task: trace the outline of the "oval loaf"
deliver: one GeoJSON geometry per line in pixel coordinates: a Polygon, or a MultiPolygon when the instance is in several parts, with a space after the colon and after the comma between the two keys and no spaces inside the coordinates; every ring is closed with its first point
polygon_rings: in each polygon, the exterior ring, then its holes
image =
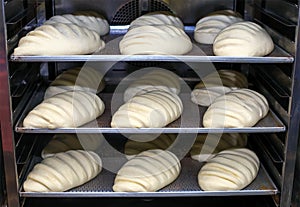
{"type": "Polygon", "coordinates": [[[244,188],[250,184],[256,177],[258,173],[259,169],[260,162],[258,158],[254,152],[248,149],[244,148],[236,148],[222,151],[218,153],[215,157],[209,160],[200,170],[198,176],[198,182],[201,189],[205,191],[219,191],[236,190],[240,190],[244,188]]]}
{"type": "Polygon", "coordinates": [[[38,105],[32,110],[28,113],[23,122],[23,127],[34,128],[46,128],[53,129],[57,128],[76,127],[80,126],[89,122],[95,119],[103,113],[105,107],[103,101],[99,97],[94,94],[90,92],[76,91],[68,91],[53,96],[45,100],[38,105]]]}
{"type": "Polygon", "coordinates": [[[180,172],[181,168],[180,162],[176,156],[172,152],[156,149],[154,150],[144,151],[125,163],[120,169],[117,174],[114,181],[113,190],[116,192],[154,192],[166,186],[174,181],[178,176],[180,172]]]}
{"type": "Polygon", "coordinates": [[[24,190],[27,192],[60,192],[68,190],[81,185],[89,181],[95,177],[101,172],[102,168],[102,162],[100,158],[96,153],[87,151],[79,150],[70,150],[70,151],[58,153],[51,157],[46,158],[40,163],[36,164],[32,170],[28,175],[23,185],[24,190]]]}

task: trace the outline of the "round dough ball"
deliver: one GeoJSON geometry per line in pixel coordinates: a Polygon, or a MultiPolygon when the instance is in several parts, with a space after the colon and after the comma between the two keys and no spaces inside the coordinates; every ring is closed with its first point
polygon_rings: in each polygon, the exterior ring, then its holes
{"type": "Polygon", "coordinates": [[[259,56],[263,56],[267,55],[272,52],[274,48],[274,44],[270,36],[265,29],[264,29],[259,25],[253,22],[247,21],[235,23],[227,27],[218,34],[213,44],[213,51],[215,55],[220,56],[243,56],[248,57],[259,56]]]}
{"type": "Polygon", "coordinates": [[[121,54],[126,55],[180,55],[188,53],[192,48],[192,43],[190,39],[187,35],[183,30],[171,25],[167,25],[151,26],[142,26],[133,28],[128,31],[120,42],[119,46],[121,54]]]}

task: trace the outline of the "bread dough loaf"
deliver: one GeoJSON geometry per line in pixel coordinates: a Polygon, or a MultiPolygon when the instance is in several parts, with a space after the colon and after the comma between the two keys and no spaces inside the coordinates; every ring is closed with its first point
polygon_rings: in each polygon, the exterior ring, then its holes
{"type": "Polygon", "coordinates": [[[57,134],[52,137],[52,138],[44,148],[41,153],[41,157],[44,158],[50,157],[56,154],[61,152],[65,152],[71,150],[78,150],[95,151],[98,149],[102,141],[102,135],[98,134],[82,134],[78,135],[79,139],[75,134],[57,134]]]}
{"type": "Polygon", "coordinates": [[[180,172],[181,168],[180,162],[176,156],[172,152],[156,149],[142,152],[132,159],[127,162],[122,166],[118,172],[114,182],[113,189],[116,192],[154,192],[166,186],[174,181],[178,176],[180,172]]]}
{"type": "Polygon", "coordinates": [[[46,90],[44,97],[44,99],[48,98],[59,93],[61,93],[67,91],[76,90],[89,91],[93,93],[97,93],[101,92],[104,88],[105,86],[105,82],[102,74],[93,68],[85,66],[83,67],[85,68],[78,67],[66,70],[58,76],[56,78],[50,85],[46,90]]]}
{"type": "Polygon", "coordinates": [[[90,54],[98,51],[105,47],[105,43],[101,40],[99,35],[95,32],[85,28],[86,27],[80,27],[74,24],[53,23],[51,24],[43,25],[30,32],[24,37],[20,39],[18,46],[14,51],[14,55],[18,56],[27,55],[77,55],[90,54]]]}
{"type": "Polygon", "coordinates": [[[206,127],[226,128],[235,127],[251,127],[255,125],[258,121],[266,116],[269,110],[269,106],[267,101],[265,97],[259,93],[255,91],[248,89],[237,89],[215,99],[216,100],[212,103],[204,114],[203,119],[203,126],[206,127]]]}
{"type": "Polygon", "coordinates": [[[140,95],[134,97],[120,107],[114,114],[112,118],[111,127],[116,128],[156,128],[163,127],[176,120],[181,114],[183,110],[183,106],[181,101],[179,97],[175,94],[164,91],[153,91],[140,95]]]}
{"type": "Polygon", "coordinates": [[[258,158],[254,152],[248,149],[244,148],[236,148],[238,149],[233,149],[222,151],[213,158],[208,161],[200,170],[198,176],[198,182],[201,189],[205,191],[221,191],[236,190],[240,190],[244,188],[250,184],[256,177],[259,170],[260,163],[258,158]]]}
{"type": "Polygon", "coordinates": [[[100,157],[96,153],[87,151],[79,150],[69,150],[71,151],[63,152],[59,153],[51,157],[45,159],[40,163],[36,164],[32,170],[28,175],[23,185],[24,191],[27,192],[60,192],[68,190],[81,185],[89,181],[95,177],[101,172],[102,168],[102,163],[100,157]]]}
{"type": "Polygon", "coordinates": [[[203,78],[201,82],[197,84],[191,94],[191,99],[193,103],[203,106],[207,106],[211,105],[216,98],[238,88],[247,88],[248,86],[248,82],[246,76],[241,73],[237,71],[231,70],[219,70],[217,71],[212,73],[203,78]]]}
{"type": "Polygon", "coordinates": [[[171,25],[165,25],[151,26],[142,26],[133,28],[128,31],[120,42],[119,46],[121,54],[126,55],[179,55],[185,54],[189,52],[192,48],[192,43],[190,39],[183,30],[171,25]]]}
{"type": "Polygon", "coordinates": [[[80,27],[83,27],[96,32],[100,35],[104,35],[108,33],[110,28],[108,23],[106,19],[101,15],[96,12],[90,11],[78,11],[77,13],[71,14],[57,15],[52,17],[43,24],[47,24],[61,23],[66,24],[75,24],[80,27]]]}
{"type": "Polygon", "coordinates": [[[204,44],[213,44],[214,41],[217,35],[225,28],[234,23],[243,21],[243,19],[237,16],[234,12],[230,12],[227,10],[223,12],[222,11],[213,13],[200,19],[196,24],[196,26],[194,32],[194,39],[198,42],[204,44]]]}
{"type": "Polygon", "coordinates": [[[242,22],[235,23],[227,27],[220,32],[215,39],[213,46],[213,51],[215,55],[220,56],[244,56],[248,57],[259,56],[263,56],[267,55],[272,52],[274,48],[274,44],[270,36],[265,29],[264,29],[259,25],[253,22],[246,21],[242,22]]]}
{"type": "Polygon", "coordinates": [[[131,83],[124,93],[124,101],[126,102],[130,99],[136,95],[139,95],[150,91],[157,90],[162,90],[173,93],[178,94],[179,94],[181,89],[180,80],[178,76],[172,72],[164,69],[158,68],[147,68],[150,72],[147,73],[141,76],[136,80],[131,83]]]}
{"type": "Polygon", "coordinates": [[[175,140],[177,135],[173,134],[162,134],[160,135],[156,138],[152,140],[152,139],[153,135],[145,134],[134,134],[136,135],[131,135],[128,140],[125,144],[125,147],[124,152],[127,158],[127,159],[131,159],[140,153],[147,150],[158,149],[167,150],[172,144],[175,140]],[[152,141],[143,141],[145,140],[150,140],[152,141]]]}
{"type": "Polygon", "coordinates": [[[132,21],[129,28],[132,29],[132,28],[141,26],[150,25],[154,26],[161,25],[171,25],[177,27],[181,29],[184,29],[184,26],[181,20],[170,12],[166,11],[157,11],[155,12],[151,12],[141,16],[132,21]]]}
{"type": "Polygon", "coordinates": [[[223,150],[232,148],[245,147],[247,143],[247,134],[231,133],[225,134],[199,134],[196,139],[195,142],[190,151],[191,158],[200,162],[203,162],[208,160],[215,156],[216,154],[217,153],[223,150]]]}
{"type": "Polygon", "coordinates": [[[89,122],[95,119],[103,113],[105,107],[103,101],[99,97],[94,94],[89,92],[77,91],[68,91],[56,95],[46,99],[32,110],[29,113],[25,118],[23,122],[23,126],[29,128],[46,128],[53,129],[58,128],[77,127],[89,122]]]}

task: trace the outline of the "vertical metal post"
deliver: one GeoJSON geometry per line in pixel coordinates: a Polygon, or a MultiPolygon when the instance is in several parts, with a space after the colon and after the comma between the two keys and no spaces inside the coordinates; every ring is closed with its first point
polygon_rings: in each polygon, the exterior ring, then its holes
{"type": "MultiPolygon", "coordinates": [[[[290,117],[287,132],[285,147],[285,161],[283,166],[282,177],[282,184],[280,206],[283,207],[289,207],[291,203],[292,194],[294,177],[295,173],[295,168],[297,152],[297,146],[299,137],[300,117],[300,98],[299,94],[300,90],[300,36],[299,31],[300,19],[298,16],[298,25],[295,37],[296,51],[295,59],[292,77],[293,79],[291,98],[289,110],[290,117]]],[[[300,0],[297,4],[300,5],[300,0]]]]}
{"type": "Polygon", "coordinates": [[[10,92],[9,81],[9,75],[7,55],[7,42],[6,25],[4,5],[4,0],[1,0],[0,9],[1,10],[0,15],[0,113],[1,133],[2,143],[3,157],[5,177],[6,183],[7,201],[8,207],[18,207],[19,205],[18,185],[17,170],[15,155],[15,146],[13,132],[13,125],[12,120],[10,92]]]}

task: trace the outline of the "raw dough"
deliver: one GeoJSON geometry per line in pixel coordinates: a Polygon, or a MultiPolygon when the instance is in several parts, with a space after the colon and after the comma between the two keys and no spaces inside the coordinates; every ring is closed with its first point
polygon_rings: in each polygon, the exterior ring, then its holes
{"type": "Polygon", "coordinates": [[[167,150],[172,144],[175,140],[177,135],[173,134],[162,134],[152,140],[153,135],[145,134],[134,134],[136,135],[131,135],[128,140],[125,144],[125,148],[124,152],[127,158],[127,159],[131,159],[137,155],[138,154],[144,151],[154,149],[158,149],[167,150]],[[143,140],[148,140],[150,139],[152,141],[145,141],[143,140]]]}
{"type": "Polygon", "coordinates": [[[245,127],[251,127],[255,125],[258,121],[266,116],[269,110],[269,106],[267,101],[265,97],[259,93],[255,91],[248,89],[237,89],[215,99],[216,100],[212,103],[204,114],[203,119],[203,126],[206,127],[219,128],[238,127],[236,128],[245,127]]]}
{"type": "Polygon", "coordinates": [[[175,94],[164,91],[153,91],[138,95],[137,95],[121,106],[113,115],[111,123],[111,127],[116,128],[156,128],[163,127],[176,120],[181,114],[183,110],[182,102],[179,97],[175,94]]]}
{"type": "Polygon", "coordinates": [[[50,157],[56,154],[56,153],[65,152],[71,150],[81,150],[92,151],[96,151],[100,145],[102,141],[102,135],[100,134],[82,134],[78,135],[78,137],[74,134],[57,134],[52,137],[52,138],[44,148],[41,153],[41,157],[43,158],[50,157]]]}
{"type": "Polygon", "coordinates": [[[213,158],[208,161],[200,170],[198,176],[198,182],[201,189],[205,191],[221,191],[236,190],[240,190],[244,188],[250,184],[256,177],[259,170],[260,161],[254,152],[248,149],[244,148],[238,148],[236,149],[225,150],[220,152],[213,158]]]}
{"type": "Polygon", "coordinates": [[[113,190],[117,192],[154,192],[166,186],[174,181],[178,176],[180,172],[181,168],[180,162],[176,156],[172,152],[156,149],[142,152],[135,157],[128,161],[122,166],[118,172],[113,185],[113,190]]]}
{"type": "Polygon", "coordinates": [[[231,70],[219,70],[217,71],[212,73],[204,77],[201,82],[197,84],[191,94],[191,99],[193,103],[203,106],[207,106],[211,105],[216,98],[238,88],[247,88],[248,86],[248,82],[246,76],[241,73],[237,71],[231,70]]]}
{"type": "Polygon", "coordinates": [[[14,55],[18,56],[27,55],[77,55],[90,54],[98,51],[105,47],[105,43],[101,40],[99,35],[95,32],[85,28],[72,24],[53,23],[51,24],[43,25],[30,32],[24,37],[20,39],[18,46],[14,51],[14,55]]]}
{"type": "Polygon", "coordinates": [[[136,80],[131,83],[124,93],[124,101],[126,102],[130,99],[136,95],[139,95],[150,91],[157,90],[163,90],[177,94],[179,94],[181,89],[179,77],[174,73],[168,70],[159,68],[147,68],[150,72],[147,73],[141,76],[136,80]]]}
{"type": "Polygon", "coordinates": [[[151,12],[141,16],[132,21],[130,25],[130,29],[141,26],[150,25],[154,26],[161,25],[171,25],[177,27],[181,29],[184,29],[184,26],[181,20],[170,12],[166,11],[158,11],[154,12],[151,12]]]}
{"type": "Polygon", "coordinates": [[[270,36],[265,29],[264,29],[259,25],[253,22],[247,21],[235,23],[227,27],[218,34],[213,44],[213,51],[215,55],[220,56],[243,56],[247,57],[258,56],[263,56],[267,55],[272,52],[274,48],[274,44],[270,36]]]}
{"type": "Polygon", "coordinates": [[[52,17],[43,24],[47,24],[59,23],[70,24],[75,24],[80,27],[84,27],[88,29],[96,32],[100,35],[104,35],[108,33],[110,28],[108,23],[106,19],[101,15],[96,12],[90,11],[78,11],[73,14],[69,14],[57,15],[52,17]]]}
{"type": "Polygon", "coordinates": [[[171,25],[164,25],[152,26],[146,25],[148,26],[141,26],[132,28],[128,31],[120,42],[119,46],[121,54],[126,55],[179,55],[185,54],[189,52],[192,48],[192,43],[190,39],[187,35],[183,30],[171,25]]]}
{"type": "Polygon", "coordinates": [[[199,134],[196,139],[195,142],[190,151],[191,158],[200,162],[203,162],[208,160],[215,156],[216,154],[217,153],[223,150],[232,148],[237,147],[245,147],[247,143],[247,134],[231,133],[225,134],[199,134]]]}
{"type": "Polygon", "coordinates": [[[218,11],[207,15],[199,20],[196,24],[196,26],[194,32],[194,39],[198,42],[204,44],[213,44],[214,41],[217,35],[225,28],[234,23],[243,21],[243,19],[238,16],[234,11],[226,10],[221,10],[223,11],[218,11]]]}
{"type": "Polygon", "coordinates": [[[100,158],[96,153],[87,151],[79,150],[70,150],[70,151],[58,153],[51,157],[45,159],[40,163],[36,164],[32,170],[28,175],[23,185],[24,191],[27,192],[60,192],[68,190],[81,185],[89,181],[95,177],[101,172],[102,168],[102,162],[100,158]]]}
{"type": "Polygon", "coordinates": [[[89,122],[95,119],[103,113],[105,108],[103,101],[99,97],[94,94],[90,92],[76,91],[68,91],[56,95],[46,99],[32,110],[29,113],[25,118],[23,122],[23,126],[29,128],[46,128],[53,129],[58,128],[77,127],[89,122]]]}
{"type": "Polygon", "coordinates": [[[44,97],[44,99],[46,99],[50,97],[59,93],[67,91],[76,90],[89,91],[93,93],[97,93],[101,92],[104,88],[105,86],[105,82],[102,74],[98,71],[93,68],[85,66],[83,67],[85,68],[78,67],[66,70],[58,76],[56,78],[50,85],[46,90],[44,97]]]}

